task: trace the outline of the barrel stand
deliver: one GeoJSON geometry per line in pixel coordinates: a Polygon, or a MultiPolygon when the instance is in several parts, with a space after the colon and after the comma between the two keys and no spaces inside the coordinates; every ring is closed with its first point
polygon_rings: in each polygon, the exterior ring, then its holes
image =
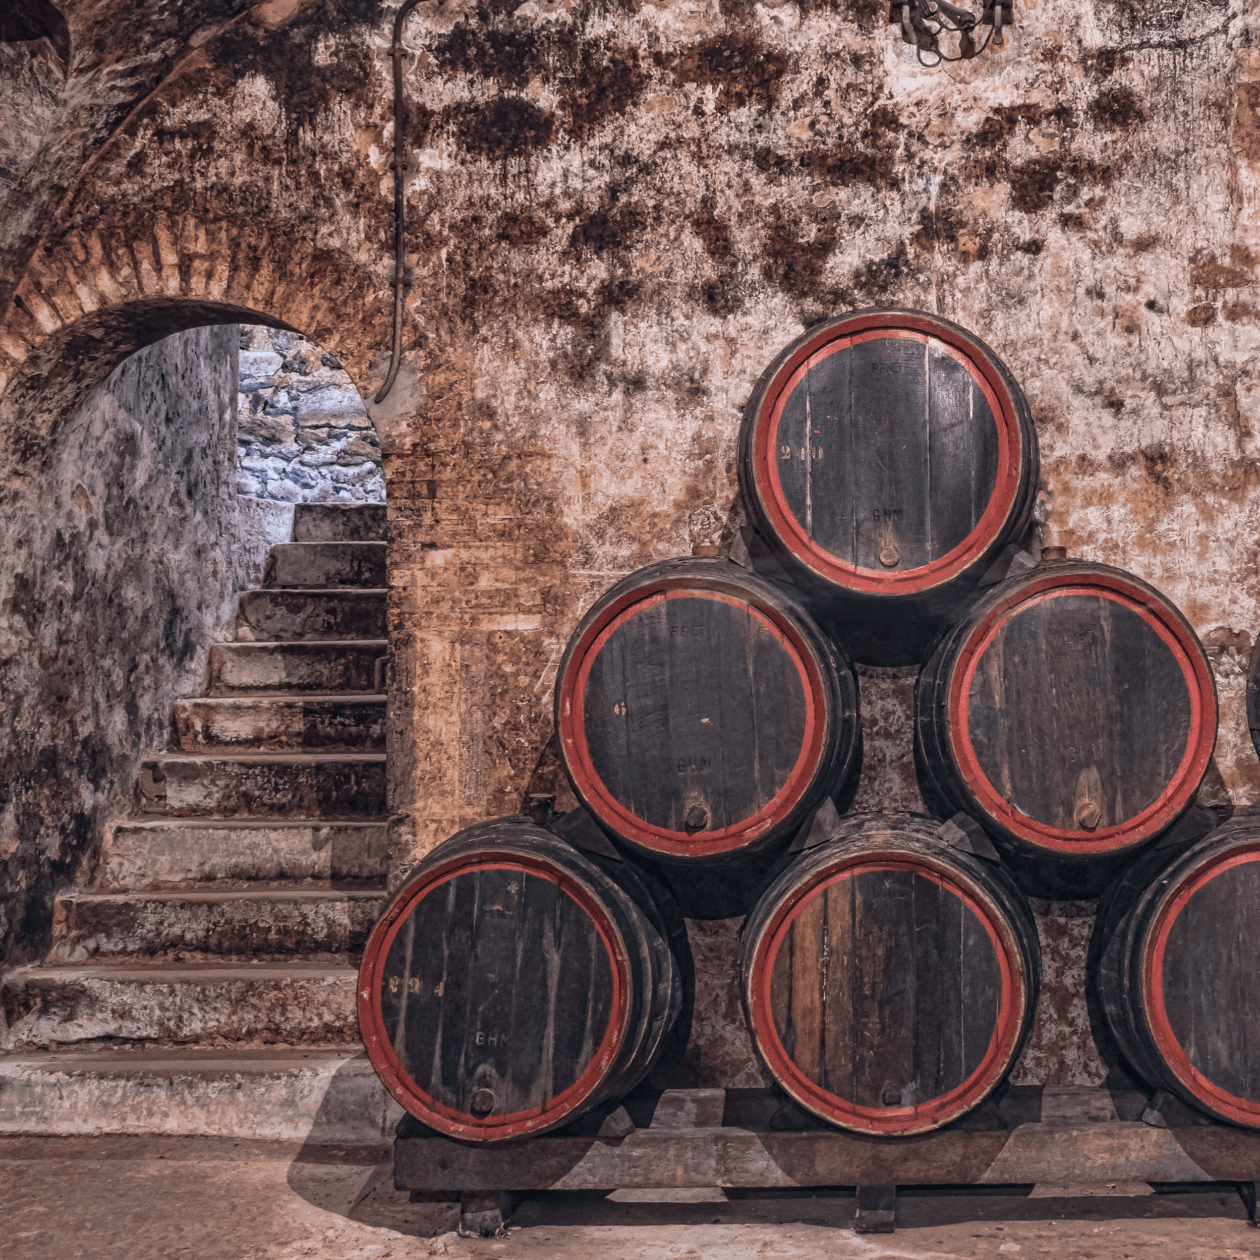
{"type": "Polygon", "coordinates": [[[1256,1224],[1256,1187],[1260,1177],[1260,1133],[1215,1123],[1165,1095],[1102,1088],[1013,1086],[947,1129],[899,1139],[874,1138],[822,1127],[784,1098],[765,1090],[673,1090],[639,1093],[585,1117],[562,1131],[501,1145],[475,1146],[442,1137],[407,1116],[399,1125],[394,1158],[395,1186],[418,1200],[460,1200],[464,1231],[489,1235],[504,1227],[522,1192],[545,1190],[708,1187],[730,1188],[855,1187],[857,1232],[890,1232],[895,1226],[896,1187],[915,1185],[1105,1184],[1123,1181],[1175,1185],[1232,1183],[1241,1195],[1251,1224],[1256,1224]]]}

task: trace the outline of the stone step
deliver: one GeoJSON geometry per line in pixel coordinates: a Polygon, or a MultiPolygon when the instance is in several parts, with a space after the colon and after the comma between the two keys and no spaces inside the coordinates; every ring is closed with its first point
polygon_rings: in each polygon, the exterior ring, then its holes
{"type": "Polygon", "coordinates": [[[383,640],[387,638],[386,602],[388,593],[384,588],[354,589],[248,589],[241,594],[236,625],[237,641],[383,640]]]}
{"type": "Polygon", "coordinates": [[[201,882],[239,880],[272,883],[301,880],[383,882],[387,871],[387,825],[383,822],[344,823],[240,821],[230,822],[165,819],[158,821],[119,821],[107,827],[94,886],[101,891],[161,889],[201,882]]]}
{"type": "Polygon", "coordinates": [[[240,642],[214,645],[210,651],[208,696],[221,696],[298,691],[320,693],[349,692],[369,693],[377,690],[377,664],[388,652],[388,640],[327,640],[316,642],[240,642]]]}
{"type": "Polygon", "coordinates": [[[385,747],[386,697],[382,695],[345,697],[333,696],[214,698],[196,698],[177,701],[175,708],[176,727],[181,752],[235,751],[281,752],[296,751],[383,752],[385,747]]]}
{"type": "Polygon", "coordinates": [[[0,1029],[0,1045],[7,1049],[54,1046],[107,1040],[216,1044],[260,1041],[287,1044],[355,1044],[359,1038],[355,993],[357,973],[351,966],[246,965],[177,965],[41,966],[13,970],[0,979],[0,1008],[5,1014],[0,1029]]]}
{"type": "Polygon", "coordinates": [[[170,754],[144,760],[141,767],[139,801],[142,813],[184,817],[315,819],[362,819],[382,816],[385,809],[386,774],[384,754],[229,755],[205,756],[170,754]]]}
{"type": "Polygon", "coordinates": [[[366,504],[347,506],[312,504],[297,504],[294,511],[292,539],[296,542],[353,541],[385,541],[387,528],[386,506],[382,504],[366,504]]]}
{"type": "Polygon", "coordinates": [[[72,964],[91,960],[160,959],[189,962],[231,958],[254,959],[339,959],[361,950],[385,902],[384,890],[270,889],[108,893],[74,892],[56,898],[48,962],[72,964]]]}
{"type": "Polygon", "coordinates": [[[273,545],[267,564],[264,585],[268,587],[297,588],[378,588],[386,586],[386,542],[294,542],[273,545]]]}
{"type": "Polygon", "coordinates": [[[363,1054],[349,1055],[343,1050],[185,1050],[69,1052],[0,1057],[0,1133],[63,1136],[110,1134],[205,1136],[388,1148],[402,1110],[388,1095],[363,1054]]]}

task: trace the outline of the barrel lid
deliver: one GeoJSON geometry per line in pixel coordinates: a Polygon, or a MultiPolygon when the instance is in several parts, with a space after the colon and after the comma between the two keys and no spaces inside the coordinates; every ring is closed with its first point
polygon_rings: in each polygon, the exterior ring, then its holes
{"type": "Polygon", "coordinates": [[[1057,560],[1011,579],[977,601],[967,625],[948,642],[953,658],[945,678],[949,747],[963,786],[977,808],[1010,838],[1062,856],[1090,857],[1143,844],[1172,823],[1186,807],[1204,777],[1214,744],[1217,714],[1214,681],[1202,645],[1174,605],[1146,583],[1122,570],[1082,561],[1057,560]]]}
{"type": "Polygon", "coordinates": [[[357,996],[360,1024],[369,1060],[389,1091],[408,1112],[437,1131],[465,1140],[500,1141],[551,1129],[579,1111],[601,1089],[627,1035],[632,1007],[630,965],[623,933],[583,870],[587,860],[565,843],[523,820],[503,820],[496,830],[483,826],[481,840],[463,833],[434,852],[392,899],[370,936],[360,970],[357,996]]]}
{"type": "MultiPolygon", "coordinates": [[[[578,796],[601,824],[622,840],[670,860],[707,860],[753,847],[783,830],[832,784],[820,781],[833,760],[851,763],[856,739],[852,711],[839,712],[837,657],[801,605],[764,579],[725,559],[693,559],[650,566],[623,581],[596,604],[572,637],[558,674],[556,716],[562,758],[578,796]]],[[[845,701],[856,707],[856,686],[850,673],[845,701]]]]}
{"type": "Polygon", "coordinates": [[[1166,886],[1152,907],[1149,927],[1143,935],[1140,964],[1142,1003],[1157,1050],[1183,1094],[1223,1119],[1260,1129],[1260,1002],[1253,999],[1260,949],[1254,933],[1238,927],[1253,922],[1260,911],[1260,827],[1251,822],[1217,830],[1171,863],[1166,886]]]}
{"type": "Polygon", "coordinates": [[[776,1080],[808,1111],[843,1127],[880,1136],[902,1136],[936,1129],[969,1111],[997,1085],[1017,1056],[1034,999],[1035,976],[1027,972],[1022,947],[1001,896],[934,835],[935,827],[893,819],[872,829],[860,844],[852,834],[806,853],[773,884],[750,919],[745,969],[751,1028],[759,1051],[776,1080]],[[921,1074],[919,1064],[936,1064],[921,1074]]]}
{"type": "Polygon", "coordinates": [[[768,372],[745,417],[745,471],[754,507],[768,532],[796,560],[824,582],[849,591],[881,596],[909,596],[936,589],[989,557],[1026,506],[1029,466],[1036,458],[1036,442],[1018,386],[992,350],[959,326],[923,311],[875,310],[851,313],[816,326],[790,346],[768,372]]]}

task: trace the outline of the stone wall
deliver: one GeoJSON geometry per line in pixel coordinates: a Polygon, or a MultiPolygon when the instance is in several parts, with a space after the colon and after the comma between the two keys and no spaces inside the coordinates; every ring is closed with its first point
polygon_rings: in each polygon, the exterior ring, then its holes
{"type": "Polygon", "coordinates": [[[238,414],[239,491],[242,495],[288,503],[342,503],[384,502],[385,495],[384,471],[378,439],[354,384],[337,360],[301,335],[260,325],[241,327],[238,414]]]}
{"type": "Polygon", "coordinates": [[[5,546],[0,585],[0,960],[38,958],[46,947],[53,891],[68,884],[97,841],[105,818],[131,806],[141,754],[167,747],[174,699],[200,691],[209,644],[235,611],[234,590],[260,575],[270,542],[288,534],[287,508],[241,500],[235,486],[235,410],[238,332],[232,326],[191,331],[168,338],[126,360],[63,426],[38,463],[7,470],[0,484],[5,546]]]}
{"type": "MultiPolygon", "coordinates": [[[[1041,439],[1043,540],[1131,570],[1176,600],[1209,646],[1221,695],[1221,731],[1206,793],[1224,809],[1256,800],[1260,776],[1243,709],[1243,670],[1260,618],[1260,56],[1255,14],[1238,0],[1023,0],[1005,51],[926,71],[871,2],[427,0],[405,27],[407,267],[402,373],[388,401],[369,408],[381,437],[390,499],[391,789],[397,870],[467,821],[516,809],[528,790],[562,789],[551,744],[550,688],[559,654],[580,613],[619,576],[738,520],[734,459],[740,409],[763,366],[806,325],[848,307],[906,304],[942,314],[977,332],[1007,361],[1027,392],[1041,439]]],[[[2,207],[0,250],[17,287],[0,329],[0,386],[14,459],[32,468],[90,370],[167,328],[214,317],[298,327],[347,367],[364,398],[379,386],[390,352],[394,262],[390,24],[395,8],[365,0],[269,0],[249,8],[198,0],[149,25],[119,0],[64,4],[77,59],[57,113],[41,118],[31,177],[2,207]]],[[[1078,963],[1087,915],[1066,904],[1044,939],[1058,953],[1034,1060],[1047,1081],[1098,1079],[1099,1062],[1052,1052],[1089,1035],[1078,963]]],[[[910,678],[863,674],[867,762],[859,801],[892,808],[918,804],[908,760],[910,678]]]]}

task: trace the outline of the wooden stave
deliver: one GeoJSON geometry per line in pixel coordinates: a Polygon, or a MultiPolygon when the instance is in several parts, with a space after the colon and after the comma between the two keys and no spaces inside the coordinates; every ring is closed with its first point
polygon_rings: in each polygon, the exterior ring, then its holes
{"type": "Polygon", "coordinates": [[[1260,1129],[1260,1098],[1251,1105],[1249,1116],[1215,1102],[1175,1069],[1159,1046],[1147,998],[1144,965],[1149,938],[1164,909],[1195,876],[1235,850],[1260,846],[1260,817],[1231,818],[1195,842],[1170,845],[1158,842],[1117,879],[1100,902],[1090,953],[1089,984],[1119,1050],[1138,1075],[1153,1088],[1162,1089],[1213,1118],[1242,1127],[1260,1129]]]}
{"type": "Polygon", "coordinates": [[[685,926],[667,891],[650,875],[629,862],[578,849],[533,822],[527,815],[514,815],[479,823],[454,834],[415,866],[388,903],[368,939],[359,972],[357,1001],[360,1030],[370,1062],[390,1094],[415,1120],[444,1135],[477,1144],[493,1144],[557,1130],[604,1103],[628,1093],[645,1079],[669,1045],[682,1016],[690,1024],[689,997],[694,990],[685,926]],[[596,1086],[562,1113],[542,1122],[490,1125],[470,1115],[459,1122],[424,1104],[402,1076],[379,1009],[380,972],[386,961],[393,923],[402,916],[419,883],[458,859],[478,856],[544,858],[599,901],[613,923],[623,950],[628,976],[629,1007],[619,1047],[596,1086]]]}
{"type": "Polygon", "coordinates": [[[1249,731],[1253,745],[1260,756],[1260,637],[1257,637],[1250,656],[1245,696],[1246,713],[1249,731]]]}
{"type": "Polygon", "coordinates": [[[1215,746],[1217,707],[1214,675],[1198,637],[1180,610],[1156,589],[1129,572],[1095,562],[1068,559],[1046,561],[973,597],[955,622],[940,633],[927,654],[916,681],[914,707],[914,761],[921,794],[930,813],[943,819],[960,810],[976,818],[1012,859],[1034,871],[1042,864],[1121,862],[1170,830],[1192,805],[1215,746]],[[1064,584],[1079,578],[1098,577],[1117,580],[1143,594],[1149,608],[1157,608],[1169,626],[1176,629],[1206,684],[1204,734],[1196,759],[1203,764],[1200,774],[1188,778],[1178,794],[1177,808],[1162,810],[1159,819],[1111,843],[1081,843],[1078,849],[1045,846],[1008,826],[976,794],[966,782],[950,743],[949,696],[953,665],[983,621],[996,608],[1050,573],[1060,575],[1064,584]]]}
{"type": "Polygon", "coordinates": [[[737,466],[741,495],[757,534],[776,563],[797,586],[816,615],[828,613],[836,618],[854,658],[863,663],[888,666],[917,664],[940,629],[951,621],[959,606],[974,593],[1005,547],[1022,538],[1031,522],[1039,478],[1039,443],[1028,402],[1008,366],[979,338],[951,320],[910,308],[866,308],[817,323],[784,348],[763,372],[745,406],[738,443],[737,466]],[[912,593],[870,593],[852,589],[822,575],[780,537],[770,520],[755,470],[755,447],[759,413],[778,380],[810,342],[844,335],[843,330],[862,327],[873,318],[893,327],[896,320],[910,320],[989,367],[1001,385],[1019,436],[1021,451],[1019,482],[1005,519],[979,555],[962,570],[912,593]]]}
{"type": "Polygon", "coordinates": [[[987,861],[949,845],[939,837],[940,822],[920,815],[889,811],[884,813],[845,815],[836,834],[824,844],[804,852],[780,866],[760,896],[741,929],[739,963],[742,1004],[753,1045],[763,1066],[779,1087],[807,1111],[830,1124],[882,1140],[910,1136],[947,1126],[982,1104],[997,1089],[1016,1064],[1032,1026],[1041,979],[1039,935],[1026,898],[1000,862],[987,861]],[[794,1080],[784,1078],[765,1051],[751,996],[757,976],[758,957],[770,926],[784,898],[836,860],[892,853],[931,857],[983,889],[989,899],[989,909],[999,917],[1018,958],[1022,998],[1015,1036],[998,1070],[992,1072],[982,1091],[956,1112],[924,1123],[909,1123],[894,1130],[880,1131],[850,1123],[814,1105],[794,1080]],[[905,831],[905,839],[895,845],[877,837],[894,829],[905,831]]]}
{"type": "Polygon", "coordinates": [[[598,867],[633,901],[655,930],[649,940],[655,971],[663,980],[651,988],[654,998],[647,1039],[634,1069],[611,1092],[612,1098],[630,1091],[658,1067],[666,1069],[682,1058],[689,1036],[694,995],[694,968],[685,919],[671,890],[653,871],[632,859],[612,859],[590,852],[583,854],[598,867]]]}
{"type": "Polygon", "coordinates": [[[855,794],[861,767],[862,741],[858,682],[846,646],[829,621],[816,619],[794,589],[724,558],[685,557],[657,562],[631,573],[604,593],[584,616],[570,637],[558,669],[554,693],[553,718],[562,765],[577,799],[616,842],[648,861],[683,872],[698,868],[748,865],[751,869],[787,844],[823,796],[831,796],[842,810],[855,794]],[[649,846],[619,826],[600,805],[575,769],[565,733],[569,725],[562,710],[567,679],[577,670],[577,652],[610,607],[632,594],[663,588],[667,582],[679,587],[692,582],[705,583],[731,594],[752,596],[790,623],[810,654],[824,690],[827,725],[823,733],[821,758],[809,785],[775,824],[748,843],[712,854],[693,855],[649,846]]]}

